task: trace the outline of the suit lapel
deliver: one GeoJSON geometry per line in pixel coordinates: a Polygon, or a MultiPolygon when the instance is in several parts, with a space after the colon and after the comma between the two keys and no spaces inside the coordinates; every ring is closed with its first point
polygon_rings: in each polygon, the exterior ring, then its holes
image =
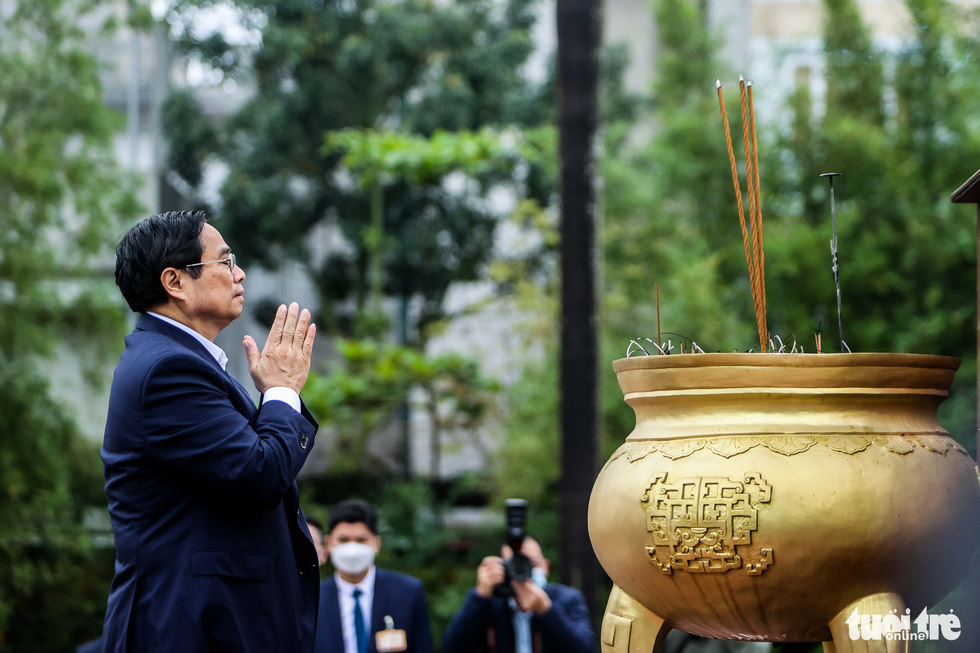
{"type": "Polygon", "coordinates": [[[211,354],[201,343],[188,333],[177,327],[153,316],[143,313],[136,323],[136,330],[148,331],[160,334],[170,338],[203,358],[220,370],[220,366],[211,354]]]}
{"type": "Polygon", "coordinates": [[[207,349],[191,335],[168,323],[147,314],[142,314],[137,322],[136,330],[155,332],[170,338],[200,357],[215,369],[225,380],[229,396],[238,411],[248,418],[250,422],[254,420],[257,410],[254,402],[249,394],[245,389],[231,374],[224,370],[207,349]]]}

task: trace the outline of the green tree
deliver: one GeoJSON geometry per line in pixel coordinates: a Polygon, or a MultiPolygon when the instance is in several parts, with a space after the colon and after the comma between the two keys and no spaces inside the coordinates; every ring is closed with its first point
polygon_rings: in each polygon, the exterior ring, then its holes
{"type": "MultiPolygon", "coordinates": [[[[730,80],[714,57],[715,47],[699,4],[682,0],[659,0],[653,5],[661,46],[652,94],[656,129],[649,144],[640,148],[625,139],[609,152],[602,165],[605,183],[604,254],[607,268],[604,274],[604,304],[605,343],[618,342],[613,358],[623,357],[629,340],[641,335],[656,339],[656,330],[682,334],[708,350],[749,347],[751,342],[752,305],[728,166],[714,81],[719,75],[730,80]],[[657,322],[656,285],[659,284],[661,326],[657,322]]],[[[728,102],[738,97],[729,90],[728,102]]]]}
{"type": "Polygon", "coordinates": [[[496,383],[484,377],[475,361],[456,354],[428,356],[413,348],[364,340],[337,339],[336,344],[339,357],[328,374],[312,374],[303,395],[324,428],[336,430],[336,441],[331,458],[333,471],[340,474],[356,472],[369,475],[381,462],[371,456],[370,434],[387,421],[411,390],[415,390],[413,403],[429,418],[431,433],[431,466],[429,476],[434,481],[441,477],[439,462],[447,434],[464,434],[474,438],[474,430],[493,409],[496,383]]]}
{"type": "MultiPolygon", "coordinates": [[[[198,124],[187,102],[167,120],[169,139],[178,144],[186,181],[194,186],[199,162],[209,156],[226,162],[230,170],[222,191],[220,217],[238,233],[249,236],[238,245],[242,255],[273,269],[283,260],[301,261],[333,312],[325,321],[342,334],[351,334],[357,316],[347,301],[371,286],[371,242],[362,238],[371,221],[372,190],[351,186],[337,173],[340,154],[321,154],[322,134],[347,128],[391,129],[430,136],[437,130],[476,131],[487,125],[538,124],[544,119],[542,91],[528,84],[519,73],[532,49],[533,1],[436,3],[425,0],[371,0],[356,3],[236,0],[243,22],[261,32],[261,45],[247,52],[231,46],[217,34],[197,35],[191,28],[199,1],[179,3],[170,18],[183,35],[184,51],[255,87],[254,97],[228,122],[215,140],[207,130],[195,130],[200,139],[183,131],[186,124],[198,124]],[[348,245],[318,259],[310,254],[307,236],[316,225],[334,225],[348,245]]],[[[461,194],[435,181],[420,184],[398,183],[384,186],[382,232],[391,236],[394,246],[384,248],[382,290],[386,296],[420,301],[422,312],[407,336],[410,342],[422,342],[426,326],[442,317],[442,302],[449,284],[478,278],[493,246],[496,217],[483,193],[501,174],[491,172],[479,178],[480,188],[461,194]]]]}
{"type": "Polygon", "coordinates": [[[964,359],[950,400],[943,406],[944,423],[961,443],[974,451],[975,377],[975,227],[949,200],[949,195],[978,165],[971,153],[977,151],[978,125],[961,107],[980,101],[974,58],[956,32],[957,9],[939,0],[911,0],[907,3],[916,28],[897,54],[868,51],[866,33],[853,24],[848,28],[854,42],[828,36],[827,46],[837,49],[838,60],[859,52],[872,69],[895,67],[894,80],[885,86],[896,98],[883,122],[869,108],[881,105],[882,87],[870,82],[853,90],[848,99],[829,93],[826,113],[814,117],[801,92],[795,96],[793,130],[780,136],[769,167],[782,186],[770,203],[773,226],[767,248],[773,255],[769,288],[778,289],[768,305],[781,307],[773,317],[778,331],[809,331],[836,322],[836,305],[829,265],[829,206],[826,187],[812,175],[816,172],[844,172],[836,187],[845,339],[853,351],[899,351],[955,355],[964,359]],[[775,161],[786,154],[803,165],[800,170],[783,171],[775,161]]]}
{"type": "Polygon", "coordinates": [[[862,20],[857,3],[852,0],[824,0],[824,42],[826,62],[827,98],[828,114],[840,112],[873,125],[881,125],[884,120],[882,97],[884,85],[883,63],[862,20]]]}
{"type": "Polygon", "coordinates": [[[86,50],[87,37],[78,26],[91,23],[100,3],[69,0],[39,0],[6,7],[0,33],[0,203],[4,207],[0,215],[0,393],[4,398],[0,427],[0,650],[62,651],[98,634],[112,565],[105,565],[81,523],[87,506],[104,506],[96,447],[82,441],[70,413],[55,398],[40,369],[42,359],[52,355],[63,340],[93,363],[119,340],[123,323],[123,312],[104,269],[120,218],[129,218],[137,212],[133,180],[116,165],[111,141],[121,121],[103,105],[98,63],[86,50]]]}
{"type": "MultiPolygon", "coordinates": [[[[557,551],[560,468],[555,452],[559,449],[557,351],[558,292],[557,263],[559,237],[556,208],[527,199],[508,217],[512,227],[532,246],[499,253],[489,268],[490,278],[499,286],[498,303],[524,320],[518,326],[527,336],[525,347],[514,355],[515,359],[528,361],[519,381],[504,390],[505,441],[498,451],[493,472],[496,498],[521,497],[528,500],[534,529],[546,550],[557,551]]],[[[630,148],[630,135],[646,104],[645,98],[627,92],[623,83],[624,71],[629,62],[626,49],[615,45],[602,51],[600,96],[605,156],[601,159],[604,188],[602,201],[606,216],[621,216],[625,219],[604,221],[603,247],[630,248],[635,244],[629,239],[647,228],[637,212],[646,213],[645,199],[649,197],[649,184],[636,181],[648,171],[633,167],[647,165],[630,148]],[[612,231],[622,235],[614,239],[608,235],[612,231]]],[[[553,128],[545,127],[523,133],[542,162],[542,180],[554,186],[557,168],[557,134],[553,128]]],[[[610,391],[619,392],[608,380],[608,366],[600,361],[603,432],[624,433],[618,426],[631,419],[620,395],[610,400],[610,391]]],[[[607,270],[602,277],[601,361],[611,360],[615,346],[609,344],[609,319],[618,319],[628,306],[619,293],[611,294],[607,270]]],[[[611,453],[608,439],[603,439],[600,459],[611,453]]],[[[638,267],[650,264],[651,260],[643,260],[638,267]]]]}
{"type": "MultiPolygon", "coordinates": [[[[364,225],[359,235],[367,256],[367,277],[362,284],[355,279],[355,308],[358,321],[384,325],[385,321],[380,302],[384,294],[384,260],[389,250],[401,250],[397,258],[404,261],[409,256],[425,259],[436,252],[407,250],[408,244],[385,234],[385,191],[395,186],[406,188],[427,188],[441,196],[441,190],[449,176],[455,173],[465,176],[466,181],[497,171],[511,170],[520,160],[519,136],[512,133],[509,139],[486,128],[478,132],[448,132],[437,129],[430,137],[388,130],[347,129],[328,133],[322,151],[329,156],[340,154],[339,165],[358,180],[361,188],[370,193],[370,222],[364,225]]],[[[434,300],[423,303],[419,320],[419,344],[424,344],[426,329],[441,313],[441,294],[434,300]]],[[[325,292],[320,301],[331,307],[336,300],[325,292]]],[[[402,292],[399,297],[404,304],[409,299],[408,292],[402,292]]],[[[401,274],[411,275],[412,269],[402,269],[401,274]]],[[[375,326],[375,336],[381,333],[375,326]]],[[[441,265],[437,257],[434,264],[441,265]]]]}

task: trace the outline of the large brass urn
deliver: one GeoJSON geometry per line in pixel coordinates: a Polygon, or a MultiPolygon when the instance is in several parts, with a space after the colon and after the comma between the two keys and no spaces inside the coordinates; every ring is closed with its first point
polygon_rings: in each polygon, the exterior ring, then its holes
{"type": "Polygon", "coordinates": [[[626,401],[636,412],[636,427],[604,466],[595,482],[589,508],[589,530],[596,556],[615,584],[602,625],[603,651],[657,651],[671,627],[713,638],[767,641],[824,641],[827,651],[908,651],[910,641],[854,642],[844,621],[858,609],[861,614],[903,614],[935,604],[966,574],[977,552],[976,525],[980,519],[980,476],[972,458],[939,425],[936,409],[947,396],[959,360],[947,357],[905,354],[757,354],[646,355],[613,363],[626,401]]]}

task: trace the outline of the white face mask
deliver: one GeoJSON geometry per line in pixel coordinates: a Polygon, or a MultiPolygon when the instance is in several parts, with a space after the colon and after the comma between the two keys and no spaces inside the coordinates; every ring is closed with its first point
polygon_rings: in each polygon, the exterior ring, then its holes
{"type": "Polygon", "coordinates": [[[374,561],[376,554],[375,550],[371,545],[355,542],[348,542],[331,548],[330,557],[333,564],[340,572],[353,575],[357,575],[366,571],[374,561]]]}
{"type": "Polygon", "coordinates": [[[547,586],[547,575],[544,569],[539,567],[532,568],[531,577],[532,581],[539,587],[543,589],[547,586]]]}

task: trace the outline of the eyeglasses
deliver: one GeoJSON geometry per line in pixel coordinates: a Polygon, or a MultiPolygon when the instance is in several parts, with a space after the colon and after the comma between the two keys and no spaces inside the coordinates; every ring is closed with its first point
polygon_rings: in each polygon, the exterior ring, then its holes
{"type": "Polygon", "coordinates": [[[207,265],[209,264],[222,263],[226,264],[229,269],[233,274],[236,266],[236,259],[235,254],[230,254],[227,258],[216,260],[192,264],[184,266],[185,269],[207,265]]]}

